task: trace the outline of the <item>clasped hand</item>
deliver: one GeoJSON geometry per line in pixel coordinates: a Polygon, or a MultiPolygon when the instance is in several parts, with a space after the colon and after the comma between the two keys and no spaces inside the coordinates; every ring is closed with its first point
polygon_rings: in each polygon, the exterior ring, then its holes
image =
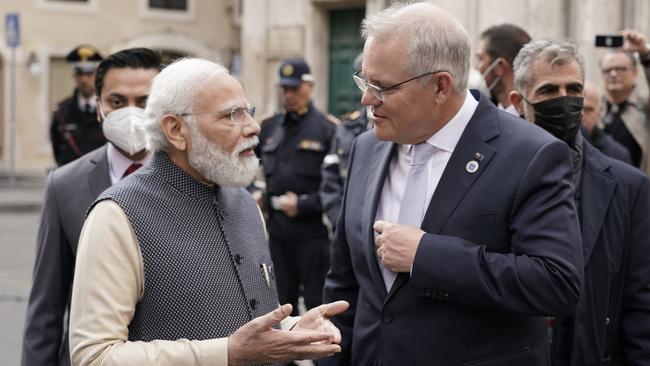
{"type": "Polygon", "coordinates": [[[419,243],[425,232],[412,226],[394,223],[379,220],[374,223],[373,228],[378,234],[375,239],[375,247],[377,252],[377,256],[385,267],[394,272],[410,272],[412,267],[419,243]]]}

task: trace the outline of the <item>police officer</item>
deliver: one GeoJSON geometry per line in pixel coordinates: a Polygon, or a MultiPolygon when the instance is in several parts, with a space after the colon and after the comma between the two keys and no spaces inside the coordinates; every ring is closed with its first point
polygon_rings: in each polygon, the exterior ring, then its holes
{"type": "Polygon", "coordinates": [[[350,153],[353,143],[357,136],[370,127],[367,108],[363,106],[354,111],[344,114],[333,138],[329,154],[325,158],[322,167],[322,181],[320,190],[320,194],[322,205],[327,217],[331,224],[333,229],[336,223],[340,209],[344,185],[347,174],[350,153]]]}
{"type": "Polygon", "coordinates": [[[310,101],[314,83],[309,67],[303,59],[294,58],[283,61],[279,70],[282,103],[285,110],[263,121],[261,126],[260,143],[256,151],[261,160],[266,182],[267,193],[264,205],[268,210],[269,217],[268,222],[269,239],[280,303],[291,303],[296,313],[301,284],[306,307],[312,308],[321,304],[324,279],[329,266],[329,246],[328,231],[322,220],[322,207],[318,192],[321,181],[321,164],[330,147],[335,129],[335,121],[315,108],[310,101]]]}
{"type": "Polygon", "coordinates": [[[103,134],[101,126],[98,122],[96,112],[97,101],[94,88],[95,70],[102,57],[93,46],[83,45],[74,49],[67,55],[66,60],[74,65],[74,77],[76,85],[73,95],[60,102],[53,113],[50,134],[54,157],[58,166],[63,165],[105,144],[106,140],[103,134]]]}
{"type": "MultiPolygon", "coordinates": [[[[320,189],[320,196],[324,211],[333,231],[334,231],[337,218],[340,210],[345,180],[347,176],[349,157],[353,143],[357,136],[371,126],[369,119],[367,107],[362,106],[341,116],[341,122],[337,127],[334,137],[332,141],[329,153],[325,158],[322,167],[322,175],[323,177],[320,189]]],[[[360,53],[354,60],[352,65],[354,70],[360,70],[364,54],[360,53]]]]}

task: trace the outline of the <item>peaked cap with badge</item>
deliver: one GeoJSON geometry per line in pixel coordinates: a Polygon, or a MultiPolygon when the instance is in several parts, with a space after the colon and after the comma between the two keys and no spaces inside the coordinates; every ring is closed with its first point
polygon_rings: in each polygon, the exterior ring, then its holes
{"type": "Polygon", "coordinates": [[[103,58],[99,52],[95,47],[88,45],[80,45],[68,53],[65,60],[74,65],[75,74],[88,74],[93,73],[98,65],[103,59],[103,58]]]}

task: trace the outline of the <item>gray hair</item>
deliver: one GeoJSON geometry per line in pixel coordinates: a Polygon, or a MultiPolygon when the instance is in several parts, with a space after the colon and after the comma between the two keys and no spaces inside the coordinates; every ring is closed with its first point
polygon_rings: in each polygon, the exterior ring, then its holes
{"type": "Polygon", "coordinates": [[[181,58],[163,69],[153,80],[145,111],[147,138],[151,151],[169,151],[169,143],[161,128],[161,122],[163,117],[168,114],[179,115],[187,113],[192,113],[197,94],[204,84],[215,76],[229,72],[224,66],[207,60],[196,58],[181,58]]]}
{"type": "Polygon", "coordinates": [[[515,89],[523,95],[527,96],[528,89],[531,85],[533,81],[532,72],[532,67],[536,60],[541,59],[553,65],[562,65],[576,60],[581,70],[581,78],[584,82],[585,74],[585,62],[584,58],[576,45],[562,40],[550,39],[544,39],[530,42],[523,47],[515,59],[513,64],[514,74],[515,89]]]}
{"type": "MultiPolygon", "coordinates": [[[[406,71],[415,76],[434,71],[443,70],[449,72],[453,79],[453,88],[455,92],[462,93],[467,87],[468,74],[470,69],[471,43],[468,34],[459,22],[452,16],[440,8],[432,4],[427,4],[433,10],[420,12],[415,8],[424,4],[412,4],[399,2],[378,13],[366,16],[362,23],[361,32],[362,37],[366,40],[371,37],[377,40],[384,40],[397,36],[404,36],[407,40],[407,61],[405,67],[406,71]]],[[[430,78],[423,78],[421,82],[426,83],[430,78]]]]}

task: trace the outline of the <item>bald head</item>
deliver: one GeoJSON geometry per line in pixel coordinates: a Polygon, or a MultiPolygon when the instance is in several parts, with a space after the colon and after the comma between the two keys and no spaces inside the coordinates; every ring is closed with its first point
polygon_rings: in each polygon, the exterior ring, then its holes
{"type": "Polygon", "coordinates": [[[601,94],[599,89],[592,81],[586,80],[584,86],[584,102],[582,118],[582,125],[591,133],[594,128],[598,125],[602,116],[601,94]]]}

